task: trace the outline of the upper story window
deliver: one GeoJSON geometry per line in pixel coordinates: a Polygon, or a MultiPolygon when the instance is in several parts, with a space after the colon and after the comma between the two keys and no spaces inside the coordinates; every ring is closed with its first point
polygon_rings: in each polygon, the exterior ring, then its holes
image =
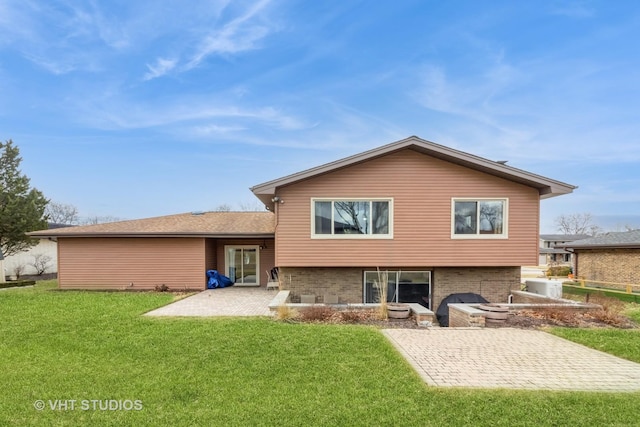
{"type": "Polygon", "coordinates": [[[392,238],[392,199],[312,199],[312,237],[357,238],[392,238]]]}
{"type": "Polygon", "coordinates": [[[508,199],[479,199],[457,198],[452,200],[452,238],[507,238],[508,199]]]}

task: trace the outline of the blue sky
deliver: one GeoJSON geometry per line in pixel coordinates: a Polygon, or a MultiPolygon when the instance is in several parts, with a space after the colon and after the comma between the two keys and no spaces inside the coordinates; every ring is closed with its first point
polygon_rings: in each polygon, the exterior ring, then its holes
{"type": "Polygon", "coordinates": [[[509,165],[580,186],[572,195],[542,201],[542,232],[554,232],[553,219],[561,214],[591,212],[607,229],[628,224],[640,227],[640,3],[633,1],[305,1],[115,1],[0,0],[0,140],[13,139],[22,152],[22,170],[52,201],[75,205],[83,216],[113,216],[129,219],[216,208],[221,204],[246,207],[258,204],[248,187],[413,135],[494,160],[509,160],[509,165]]]}

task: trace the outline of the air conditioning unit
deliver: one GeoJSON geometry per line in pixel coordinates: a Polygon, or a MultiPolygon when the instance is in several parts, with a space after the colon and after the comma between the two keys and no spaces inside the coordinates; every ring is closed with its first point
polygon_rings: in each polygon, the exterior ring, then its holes
{"type": "Polygon", "coordinates": [[[539,279],[527,279],[525,282],[528,292],[534,293],[548,297],[553,298],[561,299],[563,295],[562,286],[562,281],[557,280],[539,279]]]}

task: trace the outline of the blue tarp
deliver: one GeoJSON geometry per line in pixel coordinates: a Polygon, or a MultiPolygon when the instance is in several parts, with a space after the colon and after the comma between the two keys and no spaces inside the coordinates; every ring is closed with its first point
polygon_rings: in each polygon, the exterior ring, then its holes
{"type": "Polygon", "coordinates": [[[235,283],[229,278],[221,274],[216,270],[208,270],[206,273],[208,278],[207,285],[207,289],[222,288],[231,286],[235,283]]]}

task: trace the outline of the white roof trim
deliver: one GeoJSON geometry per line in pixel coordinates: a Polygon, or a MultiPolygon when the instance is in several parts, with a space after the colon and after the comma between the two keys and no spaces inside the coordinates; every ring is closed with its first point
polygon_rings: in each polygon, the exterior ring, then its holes
{"type": "Polygon", "coordinates": [[[434,157],[529,186],[539,189],[541,198],[547,198],[570,193],[578,187],[538,175],[500,163],[424,140],[415,136],[411,137],[367,151],[316,167],[263,183],[250,188],[253,193],[265,203],[270,201],[268,196],[275,195],[277,188],[316,176],[373,159],[403,149],[409,148],[434,157]]]}

